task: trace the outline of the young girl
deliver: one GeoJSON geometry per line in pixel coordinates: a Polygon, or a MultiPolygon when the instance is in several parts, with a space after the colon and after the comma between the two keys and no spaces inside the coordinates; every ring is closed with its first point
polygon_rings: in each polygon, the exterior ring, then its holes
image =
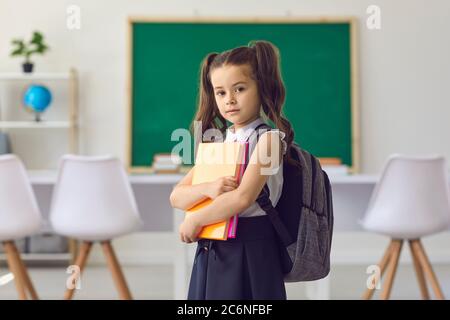
{"type": "Polygon", "coordinates": [[[170,199],[172,206],[186,210],[207,197],[214,199],[210,205],[186,217],[179,230],[181,241],[189,243],[199,240],[191,276],[188,299],[286,299],[286,295],[277,236],[266,214],[255,201],[266,183],[269,189],[271,203],[275,206],[281,195],[283,180],[283,161],[292,161],[288,151],[295,137],[289,121],[282,116],[282,109],[285,99],[285,90],[280,73],[278,49],[270,42],[257,41],[250,43],[248,47],[240,47],[220,53],[212,53],[206,56],[202,64],[201,73],[199,107],[194,121],[201,121],[202,135],[208,129],[215,128],[226,134],[225,142],[234,141],[249,141],[250,160],[239,186],[233,177],[224,177],[210,183],[191,185],[193,170],[188,173],[173,190],[170,199]],[[236,238],[220,241],[197,239],[198,234],[203,226],[229,218],[240,211],[236,238]],[[256,143],[255,130],[269,118],[278,130],[262,133],[256,143]],[[263,160],[262,154],[272,160],[268,163],[263,160]],[[227,121],[234,125],[227,127],[227,121]]]}

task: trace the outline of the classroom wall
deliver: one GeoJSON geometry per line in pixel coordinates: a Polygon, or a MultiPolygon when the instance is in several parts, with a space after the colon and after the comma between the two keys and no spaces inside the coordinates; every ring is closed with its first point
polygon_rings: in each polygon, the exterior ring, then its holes
{"type": "Polygon", "coordinates": [[[21,59],[9,57],[10,38],[28,35],[32,29],[43,30],[52,48],[44,57],[34,57],[39,71],[63,71],[74,65],[80,72],[81,151],[86,154],[111,153],[125,160],[127,100],[126,95],[127,56],[126,20],[128,15],[153,16],[254,16],[326,16],[349,15],[358,17],[359,24],[361,171],[365,173],[375,173],[379,171],[388,155],[395,152],[416,153],[440,153],[450,157],[450,145],[445,138],[450,135],[450,128],[447,124],[450,114],[448,85],[450,81],[450,44],[447,40],[450,27],[450,2],[443,0],[426,1],[352,0],[279,1],[255,0],[242,1],[228,0],[225,6],[223,1],[83,1],[44,0],[39,1],[1,0],[0,8],[0,71],[19,71],[21,59]],[[366,8],[372,4],[380,5],[382,17],[381,30],[367,30],[366,25],[366,8]],[[71,30],[66,27],[66,7],[72,3],[81,7],[81,30],[71,30]],[[446,38],[443,30],[447,30],[446,38]]]}

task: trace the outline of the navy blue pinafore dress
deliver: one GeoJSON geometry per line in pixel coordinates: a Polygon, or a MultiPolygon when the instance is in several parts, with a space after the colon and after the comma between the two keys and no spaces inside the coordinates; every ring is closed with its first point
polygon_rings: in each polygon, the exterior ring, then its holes
{"type": "Polygon", "coordinates": [[[264,215],[255,217],[239,218],[239,221],[236,238],[224,241],[199,239],[191,276],[188,296],[188,300],[286,300],[286,294],[281,263],[280,248],[277,244],[277,235],[268,217],[264,215]]]}

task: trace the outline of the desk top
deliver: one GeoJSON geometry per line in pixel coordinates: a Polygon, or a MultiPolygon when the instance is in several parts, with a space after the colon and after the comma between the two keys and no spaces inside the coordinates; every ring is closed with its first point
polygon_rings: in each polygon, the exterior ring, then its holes
{"type": "MultiPolygon", "coordinates": [[[[135,184],[167,184],[172,185],[178,183],[184,176],[184,174],[130,174],[129,179],[130,183],[135,184]]],[[[57,170],[53,171],[28,171],[28,173],[30,180],[33,185],[50,185],[55,183],[57,178],[57,170]]]]}
{"type": "MultiPolygon", "coordinates": [[[[178,183],[184,176],[184,174],[129,174],[129,180],[131,184],[152,184],[173,185],[178,183]]],[[[330,175],[329,177],[332,185],[339,184],[374,184],[378,181],[379,175],[355,175],[337,174],[335,175],[330,175]]],[[[57,178],[57,171],[28,171],[30,180],[33,185],[51,185],[55,183],[57,178]]]]}

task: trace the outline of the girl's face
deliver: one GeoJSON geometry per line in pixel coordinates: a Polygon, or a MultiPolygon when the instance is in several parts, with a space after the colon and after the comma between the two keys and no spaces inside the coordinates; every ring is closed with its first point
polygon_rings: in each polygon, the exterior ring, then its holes
{"type": "Polygon", "coordinates": [[[222,116],[227,120],[234,124],[235,130],[243,127],[259,117],[261,104],[256,81],[250,77],[252,71],[250,65],[242,65],[238,66],[232,65],[225,65],[211,71],[211,81],[213,88],[216,103],[222,116]]]}

